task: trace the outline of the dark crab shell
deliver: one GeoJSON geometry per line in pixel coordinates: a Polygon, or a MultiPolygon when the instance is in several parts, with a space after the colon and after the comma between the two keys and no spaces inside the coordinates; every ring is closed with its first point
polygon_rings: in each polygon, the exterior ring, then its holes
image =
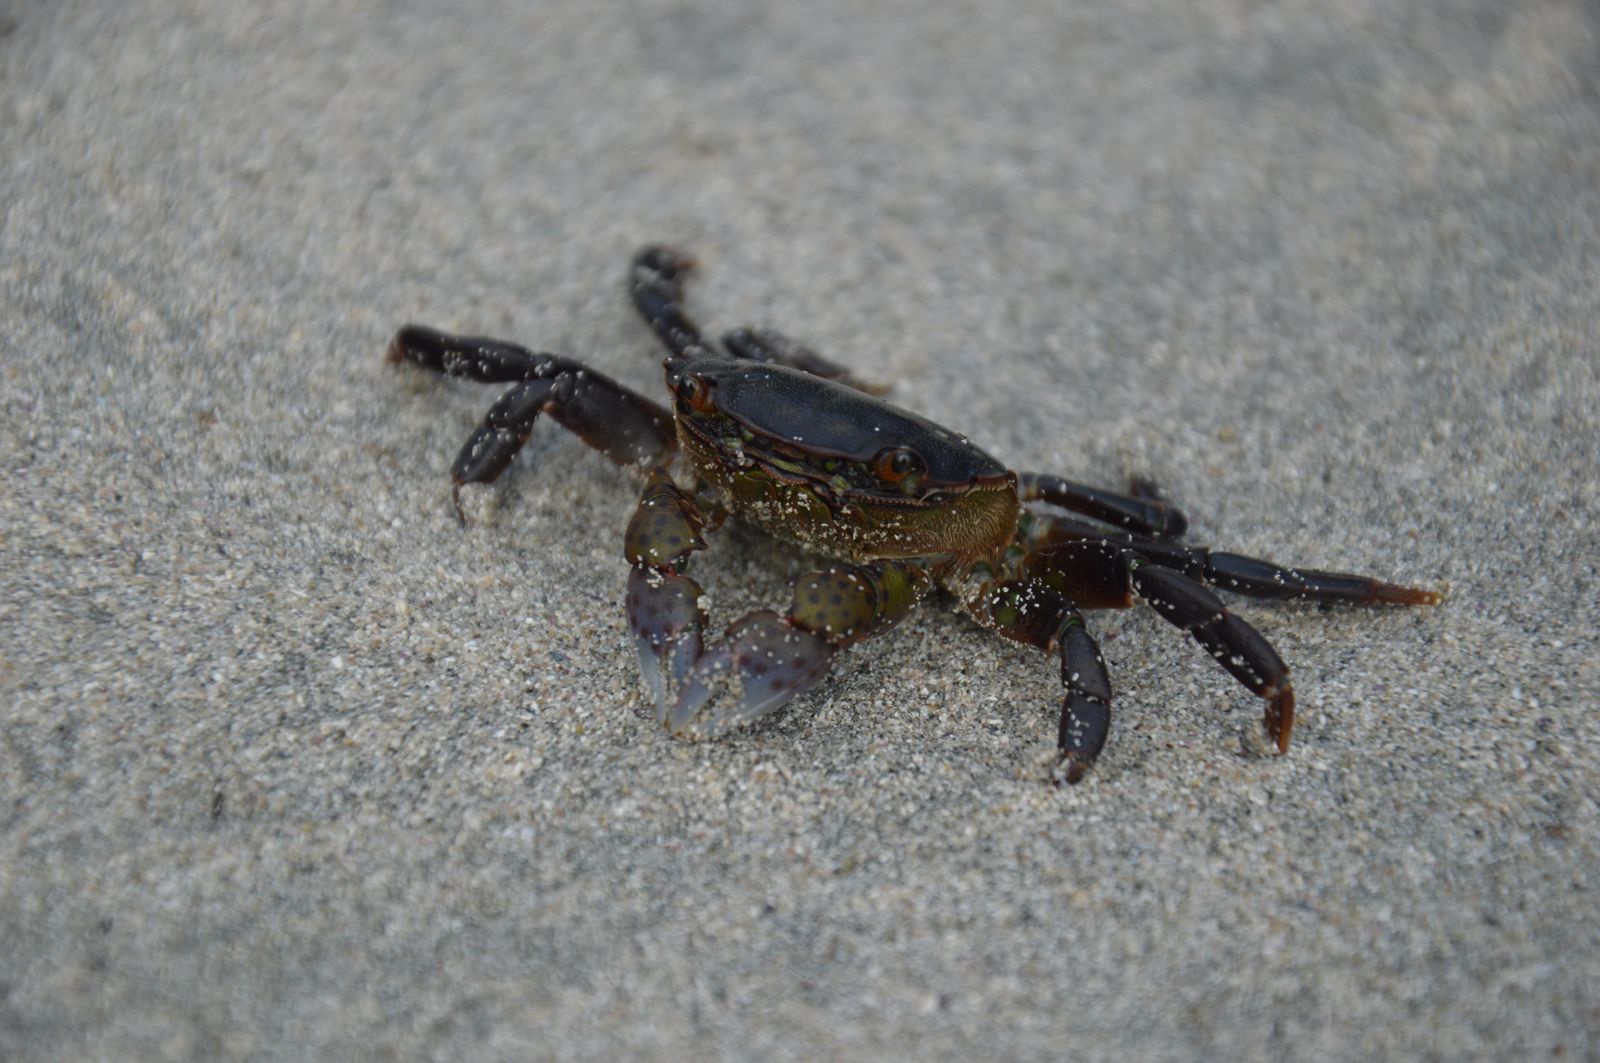
{"type": "Polygon", "coordinates": [[[930,420],[845,385],[786,367],[731,359],[704,358],[677,369],[677,373],[693,375],[711,385],[714,408],[758,436],[785,444],[811,455],[866,464],[887,448],[904,447],[916,452],[925,464],[930,489],[1000,482],[1009,475],[1007,467],[964,437],[930,420]]]}
{"type": "Polygon", "coordinates": [[[916,557],[978,558],[995,555],[1013,535],[1020,506],[1014,473],[968,440],[928,420],[849,387],[784,367],[725,359],[704,358],[670,368],[668,376],[678,394],[679,441],[703,479],[715,487],[733,511],[739,512],[776,536],[831,555],[861,560],[916,557]],[[889,486],[846,486],[835,477],[836,462],[870,469],[879,454],[911,450],[921,462],[917,489],[908,496],[889,486]]]}

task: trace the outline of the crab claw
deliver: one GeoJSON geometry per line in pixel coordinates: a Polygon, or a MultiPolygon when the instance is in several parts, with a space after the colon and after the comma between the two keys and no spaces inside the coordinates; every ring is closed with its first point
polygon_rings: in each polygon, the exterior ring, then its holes
{"type": "Polygon", "coordinates": [[[666,718],[668,688],[676,689],[702,654],[703,632],[707,617],[700,604],[704,592],[694,579],[635,564],[630,575],[627,590],[627,611],[629,626],[634,636],[641,671],[654,703],[658,722],[666,718]]]}
{"type": "Polygon", "coordinates": [[[679,735],[714,736],[770,713],[822,680],[837,649],[822,637],[793,624],[768,609],[751,613],[731,624],[723,639],[710,647],[694,662],[665,721],[669,730],[679,735]]]}

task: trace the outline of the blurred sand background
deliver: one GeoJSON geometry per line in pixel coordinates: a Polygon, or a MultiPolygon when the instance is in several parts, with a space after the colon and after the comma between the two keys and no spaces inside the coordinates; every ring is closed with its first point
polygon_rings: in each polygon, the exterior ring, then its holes
{"type": "MultiPolygon", "coordinates": [[[[1212,1059],[1595,1058],[1600,1049],[1598,458],[1600,447],[1600,7],[1548,0],[1264,5],[1238,0],[959,4],[156,2],[0,2],[0,1055],[7,1059],[964,1058],[1212,1059]],[[1238,602],[1293,667],[1303,715],[1287,758],[1246,755],[1259,705],[1150,610],[1093,615],[1117,684],[1112,743],[1084,786],[1046,786],[1060,693],[1054,664],[931,606],[768,724],[711,744],[675,744],[654,729],[626,640],[620,543],[636,482],[547,424],[465,531],[450,512],[447,468],[494,392],[384,367],[381,352],[401,321],[500,335],[577,357],[641,390],[658,386],[658,352],[622,292],[627,256],[645,241],[674,241],[702,259],[692,305],[710,328],[769,323],[802,337],[1012,463],[1111,486],[1154,477],[1192,517],[1194,541],[1449,589],[1440,609],[1370,612],[1238,602]]],[[[722,535],[704,570],[718,622],[783,597],[806,558],[737,529],[722,535]]]]}

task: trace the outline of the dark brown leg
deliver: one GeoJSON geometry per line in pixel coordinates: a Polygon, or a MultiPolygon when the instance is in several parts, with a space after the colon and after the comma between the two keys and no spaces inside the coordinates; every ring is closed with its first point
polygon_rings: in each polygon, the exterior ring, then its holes
{"type": "Polygon", "coordinates": [[[1023,570],[1087,608],[1120,608],[1133,604],[1135,594],[1144,598],[1169,622],[1186,631],[1236,679],[1266,701],[1264,724],[1281,751],[1287,751],[1293,720],[1294,697],[1287,668],[1267,640],[1242,619],[1231,613],[1212,591],[1185,574],[1151,562],[1127,546],[1102,538],[1059,541],[1029,554],[1023,570]]]}
{"type": "Polygon", "coordinates": [[[869,394],[883,394],[887,389],[861,381],[846,368],[774,330],[743,328],[725,334],[722,338],[723,345],[734,357],[794,368],[825,379],[833,380],[869,394]]]}
{"type": "Polygon", "coordinates": [[[634,258],[630,272],[629,290],[635,307],[675,358],[690,358],[710,356],[716,353],[683,308],[682,276],[693,268],[695,262],[691,256],[667,247],[651,246],[640,251],[634,258]]]}
{"type": "MultiPolygon", "coordinates": [[[[633,260],[628,284],[635,307],[675,358],[692,358],[719,355],[717,351],[684,309],[683,277],[695,266],[690,255],[665,246],[651,246],[640,251],[633,260]]],[[[743,328],[726,334],[721,340],[732,357],[793,368],[877,395],[884,391],[854,378],[847,369],[774,330],[743,328]]]]}
{"type": "Polygon", "coordinates": [[[1039,473],[1020,473],[1019,492],[1024,501],[1043,501],[1139,535],[1166,540],[1180,539],[1187,529],[1187,520],[1182,512],[1160,500],[1147,485],[1137,485],[1134,494],[1121,494],[1039,473]]]}
{"type": "Polygon", "coordinates": [[[1314,570],[1294,570],[1261,560],[1119,532],[1111,532],[1083,522],[1033,514],[1025,519],[1020,540],[1030,551],[1018,569],[1023,575],[1036,577],[1083,608],[1123,608],[1132,605],[1136,594],[1150,603],[1167,621],[1185,630],[1237,680],[1266,701],[1264,724],[1281,752],[1288,749],[1293,722],[1294,698],[1287,667],[1263,635],[1233,613],[1201,581],[1254,597],[1373,604],[1428,605],[1440,601],[1438,593],[1392,584],[1369,577],[1314,570]]]}
{"type": "Polygon", "coordinates": [[[1102,749],[1110,729],[1112,686],[1100,651],[1076,606],[1068,597],[1036,577],[980,583],[964,604],[979,622],[1016,641],[1059,654],[1062,685],[1066,688],[1061,709],[1058,744],[1061,777],[1073,784],[1079,782],[1102,749]]]}
{"type": "Polygon", "coordinates": [[[669,411],[577,361],[486,338],[457,336],[410,324],[399,330],[386,355],[390,362],[407,361],[445,375],[485,382],[516,382],[495,403],[459,453],[452,468],[454,498],[460,515],[459,491],[464,484],[492,482],[503,472],[529,437],[539,414],[545,413],[619,465],[646,465],[660,460],[675,447],[675,432],[669,411]]]}
{"type": "Polygon", "coordinates": [[[1041,551],[1066,542],[1103,542],[1136,555],[1155,564],[1182,572],[1192,579],[1250,597],[1265,599],[1288,599],[1359,604],[1435,605],[1443,598],[1437,592],[1395,584],[1367,576],[1313,569],[1296,569],[1247,556],[1110,531],[1078,521],[1033,515],[1024,534],[1030,546],[1041,551]]]}
{"type": "Polygon", "coordinates": [[[1263,720],[1280,753],[1288,750],[1294,715],[1294,697],[1287,667],[1267,640],[1244,620],[1229,612],[1219,598],[1206,587],[1179,572],[1133,558],[1124,559],[1133,589],[1170,623],[1185,630],[1237,680],[1266,701],[1263,720]]]}

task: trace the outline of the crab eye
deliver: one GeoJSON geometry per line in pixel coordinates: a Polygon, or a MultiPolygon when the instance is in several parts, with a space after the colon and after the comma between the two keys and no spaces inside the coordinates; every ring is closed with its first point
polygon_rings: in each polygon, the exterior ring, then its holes
{"type": "Polygon", "coordinates": [[[889,449],[882,452],[873,460],[873,472],[880,479],[889,483],[900,483],[908,477],[923,470],[925,466],[920,456],[910,449],[901,447],[889,449]]]}
{"type": "Polygon", "coordinates": [[[692,409],[702,412],[712,408],[711,388],[705,379],[691,373],[684,373],[677,382],[677,392],[692,409]]]}

